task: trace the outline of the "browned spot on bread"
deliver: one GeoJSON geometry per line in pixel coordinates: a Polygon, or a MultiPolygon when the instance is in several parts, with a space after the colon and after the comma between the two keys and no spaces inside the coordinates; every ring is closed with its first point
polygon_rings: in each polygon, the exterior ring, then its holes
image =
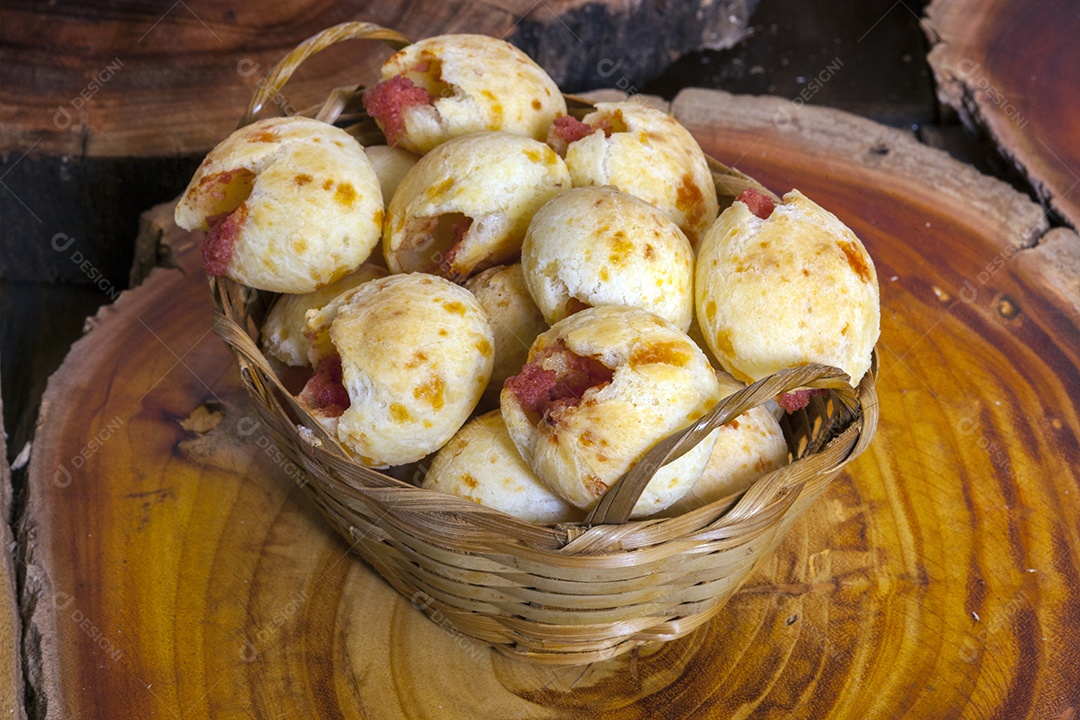
{"type": "Polygon", "coordinates": [[[691,227],[696,227],[702,219],[705,211],[703,194],[691,174],[687,173],[682,176],[676,195],[676,208],[686,215],[686,226],[691,227]]]}
{"type": "Polygon", "coordinates": [[[682,176],[679,187],[677,188],[676,207],[685,213],[689,213],[696,206],[700,206],[703,196],[692,175],[687,173],[682,176]]]}
{"type": "Polygon", "coordinates": [[[491,101],[490,107],[492,115],[492,120],[489,124],[489,129],[496,130],[501,126],[503,118],[503,107],[498,101],[495,95],[490,90],[484,90],[479,94],[491,101]]]}
{"type": "Polygon", "coordinates": [[[444,406],[445,400],[444,396],[445,384],[441,377],[436,376],[432,376],[427,382],[414,388],[413,394],[415,398],[424,400],[430,404],[434,410],[439,410],[444,406]]]}
{"type": "Polygon", "coordinates": [[[462,481],[465,485],[471,489],[476,489],[479,483],[474,476],[469,473],[464,473],[461,477],[462,481]]]}
{"type": "Polygon", "coordinates": [[[308,247],[307,242],[303,239],[300,239],[293,241],[292,246],[293,251],[298,254],[306,252],[308,247]]]}
{"type": "Polygon", "coordinates": [[[719,330],[714,336],[714,342],[719,353],[727,357],[734,357],[734,351],[730,335],[726,330],[719,330]]]}
{"type": "Polygon", "coordinates": [[[449,190],[453,186],[455,182],[454,178],[450,177],[437,184],[430,187],[427,192],[429,197],[434,197],[442,194],[449,190]]]}
{"type": "Polygon", "coordinates": [[[627,237],[624,231],[618,230],[609,238],[609,242],[612,252],[609,257],[609,261],[614,264],[620,264],[626,254],[632,251],[633,247],[633,243],[627,237]]]}
{"type": "Polygon", "coordinates": [[[333,180],[327,178],[322,185],[322,189],[328,191],[332,189],[334,184],[333,180]]]}
{"type": "Polygon", "coordinates": [[[655,259],[656,254],[654,246],[651,244],[646,244],[644,255],[646,259],[651,260],[655,259]]]}
{"type": "Polygon", "coordinates": [[[428,357],[423,351],[415,351],[411,360],[406,363],[406,368],[416,368],[421,364],[428,361],[428,357]]]}
{"type": "Polygon", "coordinates": [[[579,443],[585,447],[593,447],[597,442],[597,436],[592,431],[587,429],[579,437],[579,443]]]}
{"type": "Polygon", "coordinates": [[[444,309],[453,314],[461,315],[465,315],[466,309],[462,302],[457,301],[442,302],[444,309]]]}
{"type": "Polygon", "coordinates": [[[675,341],[664,341],[660,342],[641,344],[636,347],[629,358],[630,366],[661,363],[681,367],[685,366],[691,359],[690,355],[682,344],[675,341]]]}
{"type": "Polygon", "coordinates": [[[542,162],[543,158],[543,154],[536,149],[531,148],[522,151],[528,159],[533,162],[537,163],[542,162]]]}
{"type": "Polygon", "coordinates": [[[482,338],[476,343],[476,347],[483,357],[491,357],[493,350],[491,345],[486,338],[482,338]]]}
{"type": "Polygon", "coordinates": [[[709,301],[706,306],[706,312],[705,312],[707,319],[712,320],[716,315],[717,307],[715,301],[709,301]]]}
{"type": "Polygon", "coordinates": [[[313,181],[313,179],[311,175],[304,173],[300,173],[302,174],[297,174],[294,178],[295,184],[298,186],[303,186],[313,181]]]}
{"type": "Polygon", "coordinates": [[[384,212],[381,210],[376,210],[373,216],[373,222],[377,225],[382,226],[384,219],[384,212]]]}
{"type": "Polygon", "coordinates": [[[334,197],[335,201],[347,208],[351,208],[355,202],[357,195],[355,188],[349,183],[338,183],[334,197]]]}
{"type": "Polygon", "coordinates": [[[405,407],[398,403],[392,403],[389,407],[390,413],[393,420],[398,423],[404,423],[412,420],[411,415],[405,407]]]}
{"type": "MultiPolygon", "coordinates": [[[[255,177],[254,173],[246,169],[240,168],[232,170],[203,176],[198,183],[198,187],[202,189],[206,186],[215,184],[219,184],[229,186],[235,183],[245,183],[244,193],[250,194],[250,189],[255,177]]],[[[214,189],[214,195],[219,199],[224,199],[224,190],[220,189],[214,189]]]]}
{"type": "Polygon", "coordinates": [[[539,111],[542,107],[542,102],[538,99],[532,99],[531,105],[533,109],[539,111]]]}
{"type": "Polygon", "coordinates": [[[840,241],[839,246],[845,255],[850,266],[863,282],[868,283],[871,281],[871,277],[869,267],[862,253],[851,243],[847,241],[840,241]]]}
{"type": "Polygon", "coordinates": [[[274,131],[266,130],[252,136],[247,139],[247,143],[266,142],[275,142],[280,138],[274,131]]]}

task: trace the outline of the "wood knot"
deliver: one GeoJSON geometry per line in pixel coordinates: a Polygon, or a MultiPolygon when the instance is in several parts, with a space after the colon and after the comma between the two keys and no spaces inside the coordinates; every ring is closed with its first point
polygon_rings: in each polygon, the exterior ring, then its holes
{"type": "Polygon", "coordinates": [[[1018,305],[1008,296],[1002,295],[999,299],[997,305],[997,311],[1002,317],[1008,320],[1014,319],[1019,315],[1021,311],[1018,305]]]}

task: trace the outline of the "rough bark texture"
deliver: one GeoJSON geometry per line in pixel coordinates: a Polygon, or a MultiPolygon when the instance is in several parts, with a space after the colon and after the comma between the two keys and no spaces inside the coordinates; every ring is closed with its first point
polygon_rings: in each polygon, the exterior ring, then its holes
{"type": "MultiPolygon", "coordinates": [[[[1076,469],[1080,354],[1075,274],[1080,241],[1070,230],[1049,231],[1040,209],[1021,195],[899,132],[839,112],[795,106],[786,101],[688,90],[671,107],[710,153],[782,192],[795,185],[833,211],[866,241],[882,284],[881,425],[873,444],[802,517],[775,554],[710,625],[681,640],[587,668],[555,669],[508,661],[451,635],[396,595],[325,526],[252,420],[230,355],[211,333],[210,297],[198,266],[197,235],[161,230],[179,269],[155,269],[142,285],[105,310],[49,384],[30,474],[26,520],[30,676],[41,717],[416,717],[604,717],[1025,718],[1072,717],[1080,708],[1080,605],[1080,494],[1076,469]]],[[[147,226],[169,217],[167,206],[147,226]]]]}
{"type": "Polygon", "coordinates": [[[1075,228],[1080,226],[1080,147],[1075,140],[1080,134],[1080,45],[1075,41],[1079,18],[1076,4],[1070,0],[1035,0],[1018,4],[1004,0],[934,0],[927,9],[924,27],[933,45],[928,59],[936,77],[939,98],[956,109],[967,126],[985,130],[1026,176],[1037,196],[1075,228]]]}
{"type": "Polygon", "coordinates": [[[20,619],[16,596],[15,547],[11,525],[12,499],[12,488],[4,435],[0,432],[0,717],[15,718],[20,720],[25,718],[24,687],[22,668],[22,647],[20,633],[20,619]]]}
{"type": "Polygon", "coordinates": [[[669,0],[648,0],[636,2],[629,0],[559,0],[536,5],[508,34],[507,39],[534,57],[565,90],[573,91],[610,86],[632,94],[688,51],[700,49],[718,50],[732,46],[742,37],[758,0],[717,0],[709,2],[673,2],[669,0]]]}

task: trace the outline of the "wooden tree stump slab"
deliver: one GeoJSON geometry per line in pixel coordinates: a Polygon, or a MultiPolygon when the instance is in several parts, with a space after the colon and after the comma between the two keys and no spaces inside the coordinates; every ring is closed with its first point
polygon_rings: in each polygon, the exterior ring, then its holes
{"type": "Polygon", "coordinates": [[[872,446],[835,481],[713,622],[683,639],[582,668],[549,668],[506,659],[451,634],[395,594],[326,527],[251,415],[228,352],[211,333],[211,304],[195,251],[199,239],[170,228],[167,239],[181,270],[156,269],[143,285],[98,314],[95,329],[76,345],[46,394],[29,480],[27,605],[31,630],[40,640],[29,659],[40,715],[47,718],[244,717],[432,718],[543,717],[1071,718],[1080,710],[1080,555],[1080,485],[1077,481],[1080,314],[1071,269],[1080,258],[1080,239],[1070,231],[1052,231],[1036,204],[899,132],[845,114],[773,100],[688,90],[672,106],[711,154],[783,191],[795,185],[833,210],[862,236],[875,259],[882,286],[881,425],[872,446]]]}
{"type": "Polygon", "coordinates": [[[934,0],[926,10],[925,28],[933,45],[928,59],[936,77],[939,98],[958,110],[966,125],[985,128],[1007,156],[1025,173],[1039,197],[1060,213],[1075,228],[1080,227],[1080,148],[1075,140],[1080,134],[1080,45],[1075,41],[1080,21],[1076,3],[1069,0],[1034,0],[1018,3],[1001,0],[934,0]]]}

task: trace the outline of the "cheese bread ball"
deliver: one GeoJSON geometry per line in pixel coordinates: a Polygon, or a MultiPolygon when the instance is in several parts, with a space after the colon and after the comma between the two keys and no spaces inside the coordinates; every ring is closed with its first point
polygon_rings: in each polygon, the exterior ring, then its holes
{"type": "MultiPolygon", "coordinates": [[[[686,494],[667,511],[673,514],[685,512],[744,491],[761,476],[787,464],[789,450],[780,425],[766,406],[762,405],[749,410],[720,428],[716,442],[702,476],[686,494]]],[[[744,384],[721,371],[717,373],[722,395],[726,397],[744,388],[744,384]]]]}
{"type": "Polygon", "coordinates": [[[565,100],[548,74],[521,51],[505,41],[481,35],[460,34],[432,37],[409,45],[390,58],[381,69],[382,82],[363,93],[363,105],[383,131],[389,143],[422,154],[455,137],[485,130],[506,132],[544,140],[548,127],[556,116],[566,113],[565,100]]]}
{"type": "Polygon", "coordinates": [[[529,349],[537,336],[547,330],[548,326],[528,291],[520,264],[491,268],[471,278],[465,285],[475,296],[488,315],[494,337],[494,366],[491,379],[483,397],[484,404],[494,407],[498,404],[503,384],[507,378],[518,373],[527,361],[529,349]]]}
{"type": "Polygon", "coordinates": [[[461,282],[474,273],[516,259],[531,217],[545,202],[570,186],[570,177],[562,160],[545,143],[512,134],[486,132],[461,137],[447,142],[423,157],[405,176],[390,203],[383,235],[384,255],[391,272],[428,272],[461,282]]]}
{"type": "MultiPolygon", "coordinates": [[[[721,397],[716,376],[702,353],[682,331],[661,318],[642,309],[602,305],[570,316],[539,336],[530,351],[529,362],[518,375],[507,380],[501,396],[501,410],[509,432],[519,452],[540,479],[555,493],[580,509],[591,509],[608,488],[658,441],[704,415],[721,397]]],[[[633,510],[632,518],[657,513],[681,498],[700,477],[715,442],[717,430],[680,458],[659,469],[633,510]]]]}
{"type": "Polygon", "coordinates": [[[682,231],[655,207],[633,196],[607,186],[569,190],[552,199],[534,217],[522,245],[522,265],[528,287],[548,323],[554,323],[586,307],[602,305],[622,305],[642,308],[663,317],[684,332],[689,328],[693,314],[693,250],[682,231]]]}
{"type": "Polygon", "coordinates": [[[597,103],[595,111],[585,116],[582,124],[570,117],[561,118],[551,127],[550,141],[557,149],[566,146],[565,158],[575,187],[611,185],[653,204],[681,228],[694,248],[718,214],[718,203],[715,187],[704,153],[689,132],[666,112],[634,102],[627,101],[615,103],[597,103]]]}
{"type": "Polygon", "coordinates": [[[394,193],[405,175],[419,159],[418,155],[400,148],[381,145],[366,146],[364,150],[379,181],[385,207],[389,205],[394,193]]]}
{"type": "Polygon", "coordinates": [[[279,297],[267,315],[262,328],[261,339],[263,348],[266,353],[291,366],[305,366],[312,363],[309,359],[311,344],[306,334],[308,312],[320,310],[336,297],[366,282],[385,276],[387,272],[381,268],[365,263],[352,273],[314,292],[300,295],[283,295],[279,297]]]}
{"type": "Polygon", "coordinates": [[[175,210],[175,220],[181,228],[208,230],[202,249],[207,274],[228,277],[253,288],[296,295],[311,292],[348,274],[366,260],[380,239],[385,210],[379,182],[360,144],[343,130],[319,121],[297,117],[266,119],[239,129],[209,153],[196,172],[175,210]]]}
{"type": "Polygon", "coordinates": [[[485,312],[470,292],[441,278],[423,274],[394,275],[368,282],[348,294],[329,324],[329,338],[338,355],[322,359],[300,399],[367,467],[384,467],[414,462],[443,446],[468,418],[486,386],[492,370],[493,337],[485,312]],[[336,370],[340,384],[334,384],[336,370]]]}
{"type": "Polygon", "coordinates": [[[817,362],[838,367],[850,375],[852,385],[857,385],[870,366],[872,352],[880,333],[879,289],[874,264],[858,237],[832,214],[794,189],[776,206],[761,193],[747,192],[726,209],[705,237],[698,253],[695,284],[697,317],[709,347],[725,369],[740,380],[752,382],[789,367],[817,362]]]}
{"type": "Polygon", "coordinates": [[[496,410],[471,420],[439,451],[425,477],[423,488],[450,493],[534,523],[551,524],[581,519],[581,512],[554,494],[535,475],[521,457],[510,438],[500,412],[496,410]]]}

